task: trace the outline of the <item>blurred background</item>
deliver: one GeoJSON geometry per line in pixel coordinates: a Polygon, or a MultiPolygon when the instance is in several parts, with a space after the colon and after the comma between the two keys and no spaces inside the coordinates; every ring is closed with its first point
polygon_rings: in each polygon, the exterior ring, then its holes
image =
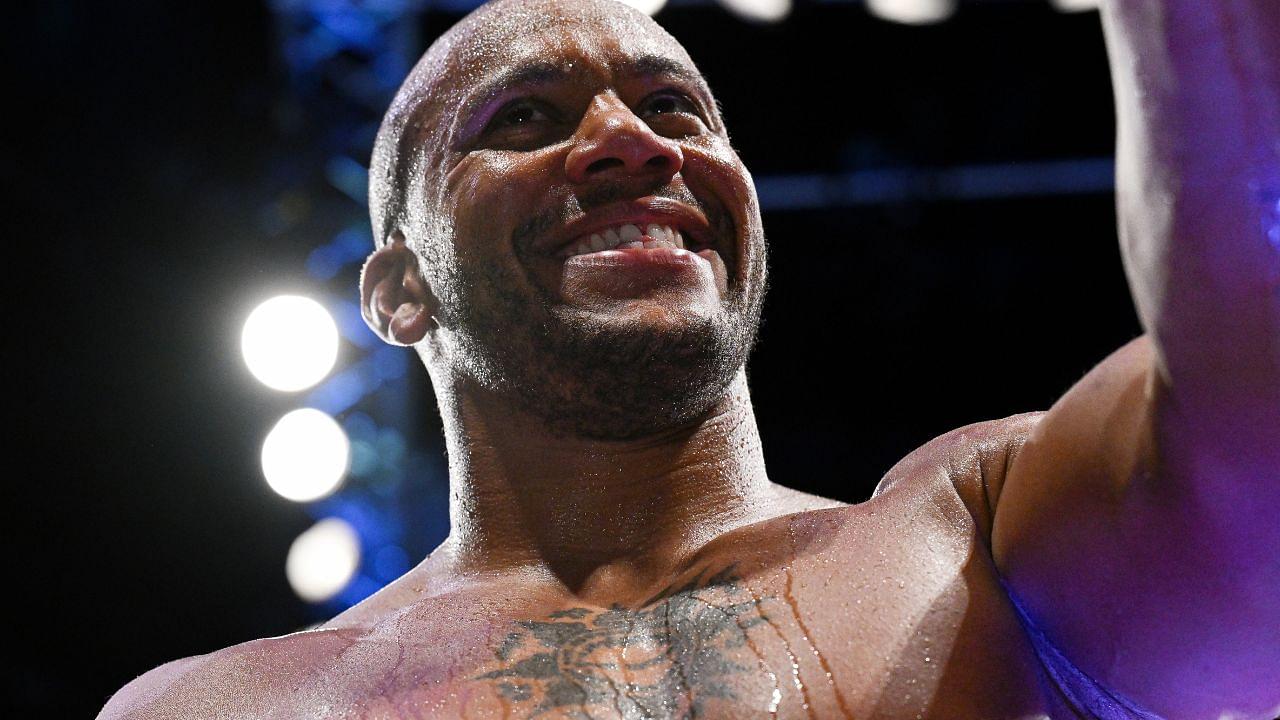
{"type": "MultiPolygon", "coordinates": [[[[117,687],[161,662],[306,627],[363,598],[422,559],[447,533],[445,468],[438,416],[427,376],[409,350],[380,346],[359,320],[355,292],[359,263],[372,247],[364,196],[371,140],[388,100],[420,52],[474,4],[458,0],[228,0],[200,3],[47,0],[22,10],[5,27],[15,122],[4,158],[11,256],[5,370],[9,391],[9,593],[18,605],[7,701],[50,717],[92,717],[117,687]]],[[[890,465],[933,436],[967,423],[1047,407],[1094,363],[1139,332],[1116,248],[1112,188],[1113,112],[1099,19],[1087,2],[1060,0],[673,0],[647,9],[688,48],[722,102],[735,145],[756,178],[772,252],[772,289],[749,375],[771,476],[783,484],[851,502],[863,501],[890,465]]]]}

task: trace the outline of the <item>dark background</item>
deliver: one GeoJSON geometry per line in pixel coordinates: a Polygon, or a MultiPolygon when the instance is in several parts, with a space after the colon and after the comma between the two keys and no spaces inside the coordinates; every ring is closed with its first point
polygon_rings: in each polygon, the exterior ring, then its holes
{"type": "MultiPolygon", "coordinates": [[[[13,541],[7,587],[18,604],[7,697],[20,708],[44,708],[46,717],[91,717],[119,685],[163,661],[304,627],[318,612],[293,596],[283,576],[283,558],[292,539],[313,521],[304,509],[273,494],[261,479],[257,452],[265,430],[297,400],[263,389],[239,359],[238,332],[248,309],[274,291],[308,289],[304,265],[331,208],[345,201],[307,168],[310,126],[280,105],[287,90],[270,9],[263,2],[63,2],[45,2],[9,24],[11,145],[5,159],[10,259],[5,374],[11,390],[7,434],[16,450],[6,472],[13,541]],[[288,232],[263,232],[262,214],[302,201],[285,187],[302,188],[310,219],[288,232]]],[[[750,377],[771,476],[782,484],[848,501],[862,501],[894,461],[931,437],[970,422],[1046,407],[1094,363],[1138,332],[1115,242],[1113,198],[1107,191],[959,198],[925,190],[884,202],[764,212],[772,253],[772,288],[750,377]]],[[[801,3],[776,27],[748,24],[713,6],[669,7],[657,19],[688,47],[722,102],[735,144],[758,180],[799,174],[1106,158],[1114,148],[1110,89],[1097,14],[1063,15],[1036,1],[967,3],[953,19],[934,27],[901,27],[873,19],[857,3],[801,3]]],[[[425,372],[415,363],[406,382],[412,411],[402,430],[423,456],[439,459],[439,422],[425,372]]],[[[430,40],[459,16],[434,10],[423,17],[423,40],[430,40]]],[[[354,287],[354,268],[334,280],[354,287]]]]}

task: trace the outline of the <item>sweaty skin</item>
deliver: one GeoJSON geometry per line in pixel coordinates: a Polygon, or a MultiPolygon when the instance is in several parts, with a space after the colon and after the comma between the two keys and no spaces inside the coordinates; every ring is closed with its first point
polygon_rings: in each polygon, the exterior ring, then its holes
{"type": "Polygon", "coordinates": [[[370,173],[376,248],[361,277],[364,317],[386,341],[414,348],[431,374],[445,428],[451,475],[451,536],[422,563],[369,599],[317,628],[168,663],[131,682],[111,699],[99,718],[1002,718],[1273,718],[1280,710],[1280,530],[1280,404],[1280,241],[1275,241],[1280,123],[1276,120],[1278,8],[1268,0],[1151,0],[1107,7],[1105,15],[1120,117],[1118,196],[1127,269],[1148,334],[1117,350],[1049,410],[960,428],[928,443],[894,466],[868,501],[852,506],[786,489],[767,476],[745,374],[765,286],[766,245],[752,180],[731,146],[715,101],[683,47],[645,16],[611,0],[501,0],[474,12],[434,44],[405,83],[383,122],[370,173]],[[641,238],[600,251],[610,229],[636,224],[641,238]]]}

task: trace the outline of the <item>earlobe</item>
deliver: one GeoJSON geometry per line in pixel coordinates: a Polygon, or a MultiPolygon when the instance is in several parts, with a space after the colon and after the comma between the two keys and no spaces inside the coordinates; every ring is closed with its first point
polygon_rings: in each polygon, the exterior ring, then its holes
{"type": "Polygon", "coordinates": [[[434,326],[435,298],[419,274],[416,255],[406,245],[402,236],[398,231],[384,245],[373,252],[366,261],[361,276],[361,310],[366,323],[377,335],[390,344],[409,346],[421,341],[434,326]]]}
{"type": "Polygon", "coordinates": [[[423,303],[406,303],[399,305],[391,316],[387,330],[392,342],[399,345],[408,346],[414,345],[426,336],[432,323],[432,319],[430,314],[423,303]]]}

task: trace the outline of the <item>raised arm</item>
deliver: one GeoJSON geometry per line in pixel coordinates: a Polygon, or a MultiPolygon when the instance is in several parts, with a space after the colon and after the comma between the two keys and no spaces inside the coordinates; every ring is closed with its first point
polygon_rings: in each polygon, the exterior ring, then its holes
{"type": "Polygon", "coordinates": [[[1129,281],[1143,324],[1154,340],[1159,370],[1180,407],[1195,411],[1197,427],[1207,413],[1218,423],[1242,426],[1241,415],[1253,415],[1251,425],[1268,419],[1273,442],[1280,397],[1280,3],[1272,0],[1125,0],[1109,5],[1105,19],[1118,115],[1117,192],[1120,237],[1129,281]]]}
{"type": "Polygon", "coordinates": [[[1280,715],[1280,516],[1280,0],[1110,0],[1103,13],[1117,106],[1117,205],[1122,251],[1134,300],[1147,334],[1106,359],[1061,399],[1041,422],[998,490],[992,538],[997,566],[1035,624],[1079,670],[1117,694],[1167,718],[1273,718],[1280,715]]]}

